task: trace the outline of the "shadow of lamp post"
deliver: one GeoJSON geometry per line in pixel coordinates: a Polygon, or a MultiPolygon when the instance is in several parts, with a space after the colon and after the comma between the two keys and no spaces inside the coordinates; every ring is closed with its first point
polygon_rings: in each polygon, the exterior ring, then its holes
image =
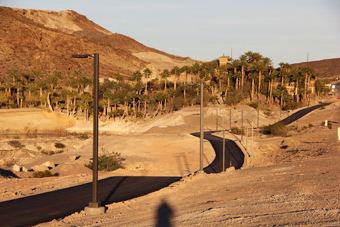
{"type": "Polygon", "coordinates": [[[92,215],[105,213],[105,207],[101,206],[101,202],[98,199],[98,104],[99,82],[99,54],[97,53],[92,54],[76,55],[72,55],[73,58],[85,58],[94,57],[94,77],[93,86],[94,86],[93,93],[94,95],[93,100],[94,100],[93,121],[93,174],[92,198],[92,202],[89,203],[89,206],[85,207],[85,212],[92,215]]]}

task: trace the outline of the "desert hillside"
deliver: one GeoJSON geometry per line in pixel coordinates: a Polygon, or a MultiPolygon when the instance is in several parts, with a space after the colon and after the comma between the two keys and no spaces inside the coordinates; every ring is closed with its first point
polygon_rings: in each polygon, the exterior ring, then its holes
{"type": "Polygon", "coordinates": [[[318,73],[321,78],[339,78],[340,76],[340,58],[336,58],[334,59],[328,59],[317,61],[306,62],[291,64],[292,68],[305,67],[307,66],[314,69],[316,73],[318,73]]]}
{"type": "Polygon", "coordinates": [[[0,71],[0,75],[4,76],[9,69],[17,69],[28,74],[34,71],[40,71],[45,74],[49,75],[56,71],[61,71],[64,75],[68,75],[75,69],[79,68],[84,70],[88,75],[92,74],[93,68],[92,61],[70,58],[73,54],[96,53],[100,53],[100,73],[101,77],[107,77],[111,76],[115,73],[119,73],[124,76],[128,76],[137,70],[141,70],[147,66],[157,71],[164,68],[170,68],[174,65],[189,65],[195,62],[191,59],[172,55],[146,46],[129,37],[119,34],[115,34],[105,29],[83,16],[73,11],[69,10],[59,12],[55,11],[19,9],[4,7],[0,7],[0,71]],[[159,66],[159,56],[166,59],[165,64],[164,62],[159,66]]]}

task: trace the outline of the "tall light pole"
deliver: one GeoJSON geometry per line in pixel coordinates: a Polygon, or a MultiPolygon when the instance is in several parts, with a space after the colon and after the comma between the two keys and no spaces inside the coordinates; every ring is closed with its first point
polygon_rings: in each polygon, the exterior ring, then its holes
{"type": "Polygon", "coordinates": [[[72,55],[73,58],[85,58],[94,57],[94,75],[93,88],[94,86],[93,92],[94,96],[93,98],[94,102],[93,119],[93,173],[92,194],[92,202],[90,202],[88,207],[85,207],[85,212],[88,214],[101,214],[105,212],[105,208],[102,206],[100,201],[98,201],[98,106],[99,84],[99,53],[94,53],[93,55],[89,54],[81,55],[72,55]]]}

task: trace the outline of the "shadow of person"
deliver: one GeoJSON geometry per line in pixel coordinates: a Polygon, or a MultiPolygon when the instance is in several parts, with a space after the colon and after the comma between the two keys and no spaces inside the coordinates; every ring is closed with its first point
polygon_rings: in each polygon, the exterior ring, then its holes
{"type": "Polygon", "coordinates": [[[7,170],[0,168],[0,176],[7,178],[19,178],[18,176],[11,171],[9,170],[7,170]]]}
{"type": "Polygon", "coordinates": [[[170,206],[165,202],[167,201],[163,201],[161,205],[158,207],[157,212],[157,220],[156,227],[171,227],[171,221],[173,213],[173,211],[170,206]]]}

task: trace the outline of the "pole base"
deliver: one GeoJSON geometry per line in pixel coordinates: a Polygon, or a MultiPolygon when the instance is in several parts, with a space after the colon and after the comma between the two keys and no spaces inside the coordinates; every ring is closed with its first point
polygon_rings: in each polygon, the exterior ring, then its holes
{"type": "Polygon", "coordinates": [[[96,215],[105,213],[105,207],[101,206],[101,202],[91,202],[90,201],[89,206],[85,207],[85,209],[84,209],[86,213],[86,214],[91,215],[96,215]]]}
{"type": "Polygon", "coordinates": [[[203,171],[199,171],[195,174],[198,176],[202,178],[206,177],[208,175],[203,171]]]}
{"type": "Polygon", "coordinates": [[[105,212],[105,207],[101,206],[102,207],[92,207],[86,206],[84,210],[87,215],[93,215],[104,214],[105,212]]]}

